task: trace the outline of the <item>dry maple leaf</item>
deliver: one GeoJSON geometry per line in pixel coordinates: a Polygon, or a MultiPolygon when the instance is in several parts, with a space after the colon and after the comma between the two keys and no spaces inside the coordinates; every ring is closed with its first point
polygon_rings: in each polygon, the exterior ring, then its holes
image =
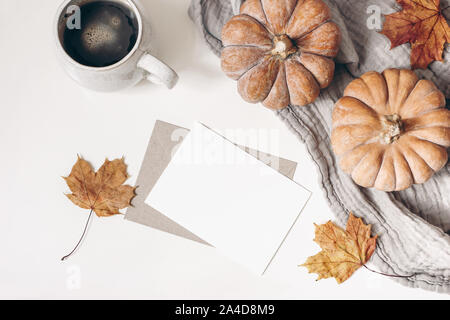
{"type": "Polygon", "coordinates": [[[63,177],[72,193],[66,195],[74,204],[84,209],[90,209],[89,218],[82,236],[74,250],[62,259],[63,260],[72,254],[76,249],[80,243],[86,231],[86,229],[93,212],[100,217],[107,217],[120,214],[119,210],[127,207],[131,204],[131,200],[135,195],[135,187],[123,184],[128,178],[126,165],[123,158],[110,161],[107,158],[104,163],[96,173],[90,164],[79,156],[77,161],[73,167],[68,177],[63,177]]]}
{"type": "Polygon", "coordinates": [[[450,41],[450,29],[440,7],[440,0],[397,0],[404,10],[385,16],[386,19],[381,33],[388,37],[391,42],[391,49],[407,42],[411,43],[411,55],[410,60],[412,69],[420,68],[425,69],[433,60],[442,61],[444,45],[450,41]]]}
{"type": "Polygon", "coordinates": [[[306,262],[302,265],[308,269],[309,273],[317,273],[319,276],[317,280],[334,277],[339,284],[346,280],[359,268],[364,265],[371,257],[376,247],[376,242],[377,236],[371,237],[371,225],[365,225],[360,218],[356,218],[351,212],[350,214],[345,231],[330,221],[322,225],[315,225],[315,241],[323,250],[314,256],[308,258],[306,262]]]}
{"type": "Polygon", "coordinates": [[[105,217],[120,214],[119,210],[128,207],[135,194],[135,188],[128,185],[122,185],[128,178],[126,170],[126,166],[123,158],[110,161],[107,158],[99,170],[95,173],[89,163],[79,156],[77,161],[73,167],[69,176],[64,178],[72,193],[66,195],[73,203],[82,208],[92,210],[100,217],[105,217]]]}

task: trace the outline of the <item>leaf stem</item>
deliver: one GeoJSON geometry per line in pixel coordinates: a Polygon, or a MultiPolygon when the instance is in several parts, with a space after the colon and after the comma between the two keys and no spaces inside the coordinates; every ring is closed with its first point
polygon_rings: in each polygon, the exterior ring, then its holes
{"type": "Polygon", "coordinates": [[[448,9],[449,7],[450,9],[450,6],[448,6],[446,7],[441,10],[442,12],[448,9]]]}
{"type": "Polygon", "coordinates": [[[62,257],[61,261],[64,261],[72,255],[77,249],[81,243],[84,238],[85,235],[90,221],[93,213],[93,209],[91,209],[89,216],[85,225],[84,230],[78,242],[72,251],[67,255],[63,257],[62,257]]]}
{"type": "Polygon", "coordinates": [[[406,276],[400,275],[392,275],[376,271],[371,269],[364,264],[363,267],[364,267],[368,270],[374,273],[375,273],[385,276],[391,277],[404,278],[408,278],[413,276],[411,275],[406,276]]]}

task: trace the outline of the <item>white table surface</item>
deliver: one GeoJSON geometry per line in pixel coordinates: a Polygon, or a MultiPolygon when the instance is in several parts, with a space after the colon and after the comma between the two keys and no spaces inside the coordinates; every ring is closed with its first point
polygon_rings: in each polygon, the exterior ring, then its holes
{"type": "Polygon", "coordinates": [[[187,15],[189,0],[142,0],[153,19],[157,55],[173,67],[180,74],[180,82],[172,91],[145,82],[119,93],[101,94],[82,89],[66,76],[56,61],[52,33],[52,23],[59,0],[36,1],[20,0],[11,1],[1,0],[0,5],[0,161],[0,193],[2,208],[0,215],[0,298],[127,298],[172,299],[310,299],[323,298],[426,299],[430,298],[449,299],[445,295],[404,287],[388,278],[360,269],[350,280],[338,286],[333,278],[315,282],[316,276],[296,266],[321,249],[312,241],[314,234],[313,222],[324,223],[333,217],[318,186],[318,174],[304,147],[270,111],[258,105],[246,104],[238,95],[235,83],[224,76],[220,69],[219,61],[202,42],[187,15]],[[188,127],[196,120],[216,129],[255,129],[274,130],[279,137],[277,147],[281,156],[299,162],[296,180],[312,191],[313,196],[266,275],[262,277],[256,276],[217,253],[214,249],[127,221],[121,216],[93,220],[84,243],[76,255],[63,263],[59,259],[71,250],[81,234],[88,212],[73,205],[63,194],[69,190],[60,176],[68,175],[78,153],[98,168],[104,159],[125,156],[131,178],[127,183],[134,184],[154,123],[158,119],[188,127]]]}

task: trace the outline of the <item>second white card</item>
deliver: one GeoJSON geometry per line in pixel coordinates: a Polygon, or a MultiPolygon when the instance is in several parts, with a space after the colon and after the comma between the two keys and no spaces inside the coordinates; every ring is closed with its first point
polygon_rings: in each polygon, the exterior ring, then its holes
{"type": "Polygon", "coordinates": [[[175,154],[172,160],[160,178],[145,202],[200,237],[234,260],[258,274],[263,274],[267,268],[310,197],[309,191],[258,160],[200,123],[196,123],[175,154]]]}

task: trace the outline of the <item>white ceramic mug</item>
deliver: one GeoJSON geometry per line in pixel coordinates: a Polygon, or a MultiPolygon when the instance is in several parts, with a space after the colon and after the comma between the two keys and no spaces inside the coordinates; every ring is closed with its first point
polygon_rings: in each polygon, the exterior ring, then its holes
{"type": "Polygon", "coordinates": [[[163,84],[170,89],[174,87],[178,79],[178,75],[168,66],[150,54],[151,44],[151,30],[148,18],[143,13],[142,7],[138,0],[108,0],[108,2],[115,2],[127,7],[135,15],[138,25],[138,33],[136,43],[130,52],[121,60],[114,64],[103,67],[94,67],[81,64],[72,58],[66,51],[63,44],[65,28],[67,28],[67,17],[73,13],[73,9],[89,3],[98,1],[100,0],[66,0],[60,7],[57,12],[55,22],[55,37],[58,57],[61,62],[64,69],[73,79],[81,85],[89,89],[108,92],[123,89],[134,85],[144,78],[154,83],[163,84]]]}

